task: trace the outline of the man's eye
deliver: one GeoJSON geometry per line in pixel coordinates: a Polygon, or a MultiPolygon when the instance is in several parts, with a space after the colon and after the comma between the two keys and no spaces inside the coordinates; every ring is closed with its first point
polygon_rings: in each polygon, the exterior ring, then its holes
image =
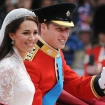
{"type": "Polygon", "coordinates": [[[59,31],[61,31],[61,29],[56,29],[59,31]]]}

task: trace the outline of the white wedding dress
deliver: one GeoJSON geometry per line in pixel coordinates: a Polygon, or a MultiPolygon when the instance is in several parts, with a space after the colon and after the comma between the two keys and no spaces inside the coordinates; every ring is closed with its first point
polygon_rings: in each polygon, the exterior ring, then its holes
{"type": "Polygon", "coordinates": [[[5,103],[9,105],[32,105],[33,97],[34,97],[35,89],[33,84],[25,68],[23,61],[18,52],[15,47],[14,49],[15,53],[11,56],[10,57],[6,57],[2,60],[0,62],[0,102],[5,103]]]}

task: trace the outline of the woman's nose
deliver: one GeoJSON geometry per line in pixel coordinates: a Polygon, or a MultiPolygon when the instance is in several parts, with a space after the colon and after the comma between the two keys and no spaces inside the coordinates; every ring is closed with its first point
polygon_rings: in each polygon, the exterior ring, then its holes
{"type": "Polygon", "coordinates": [[[32,34],[29,38],[29,40],[34,40],[36,37],[36,35],[32,34]]]}

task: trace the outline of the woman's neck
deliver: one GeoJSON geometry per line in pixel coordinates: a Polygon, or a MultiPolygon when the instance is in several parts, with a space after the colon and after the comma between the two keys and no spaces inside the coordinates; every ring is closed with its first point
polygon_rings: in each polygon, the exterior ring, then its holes
{"type": "Polygon", "coordinates": [[[17,53],[19,53],[19,55],[20,55],[23,60],[24,58],[28,52],[19,50],[18,48],[14,47],[13,47],[17,53]],[[16,51],[16,50],[17,50],[18,51],[16,51]]]}

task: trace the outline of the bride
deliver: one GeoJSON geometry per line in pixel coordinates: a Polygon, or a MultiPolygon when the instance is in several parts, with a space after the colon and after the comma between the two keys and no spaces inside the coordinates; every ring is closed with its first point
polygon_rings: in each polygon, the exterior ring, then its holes
{"type": "Polygon", "coordinates": [[[15,9],[11,11],[11,12],[7,14],[6,18],[5,18],[0,31],[0,103],[3,103],[9,105],[32,105],[33,97],[34,97],[35,89],[33,84],[27,72],[23,62],[23,58],[24,58],[26,53],[32,51],[33,48],[37,40],[38,32],[38,22],[34,13],[29,10],[22,8],[18,8],[20,9],[15,9]]]}

